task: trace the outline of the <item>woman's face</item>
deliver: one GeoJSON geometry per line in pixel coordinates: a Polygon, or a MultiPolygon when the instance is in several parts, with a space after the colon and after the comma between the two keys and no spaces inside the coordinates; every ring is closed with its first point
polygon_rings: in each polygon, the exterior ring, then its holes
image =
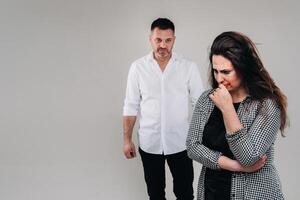
{"type": "Polygon", "coordinates": [[[214,77],[218,84],[223,84],[231,94],[233,92],[237,92],[241,89],[243,89],[242,85],[242,81],[240,77],[237,73],[232,64],[231,61],[220,55],[213,55],[212,58],[212,63],[214,75],[214,77]]]}

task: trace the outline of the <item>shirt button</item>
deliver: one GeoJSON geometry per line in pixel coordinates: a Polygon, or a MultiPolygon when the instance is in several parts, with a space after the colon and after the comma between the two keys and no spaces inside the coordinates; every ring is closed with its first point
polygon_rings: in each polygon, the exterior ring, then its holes
{"type": "Polygon", "coordinates": [[[235,197],[235,194],[230,195],[233,197],[235,197]]]}

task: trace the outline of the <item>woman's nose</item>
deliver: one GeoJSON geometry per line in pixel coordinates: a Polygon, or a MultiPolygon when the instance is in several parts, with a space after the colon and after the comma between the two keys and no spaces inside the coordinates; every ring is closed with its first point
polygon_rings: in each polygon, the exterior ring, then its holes
{"type": "Polygon", "coordinates": [[[222,83],[224,79],[223,78],[221,74],[219,73],[215,75],[215,78],[216,80],[219,84],[222,83]]]}

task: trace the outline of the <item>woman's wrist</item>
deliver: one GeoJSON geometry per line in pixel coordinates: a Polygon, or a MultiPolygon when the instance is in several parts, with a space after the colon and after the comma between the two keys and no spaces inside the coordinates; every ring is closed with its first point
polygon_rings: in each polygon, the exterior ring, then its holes
{"type": "Polygon", "coordinates": [[[221,169],[228,170],[234,172],[241,171],[241,166],[238,161],[234,160],[222,155],[223,156],[220,156],[218,160],[218,164],[221,169]]]}
{"type": "Polygon", "coordinates": [[[225,113],[226,114],[233,112],[235,112],[235,109],[233,104],[232,103],[228,103],[230,104],[227,104],[223,106],[220,108],[219,108],[224,116],[225,113]]]}

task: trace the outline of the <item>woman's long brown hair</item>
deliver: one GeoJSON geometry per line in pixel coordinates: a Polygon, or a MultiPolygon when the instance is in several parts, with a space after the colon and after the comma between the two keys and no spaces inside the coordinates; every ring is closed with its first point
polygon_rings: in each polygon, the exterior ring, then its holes
{"type": "Polygon", "coordinates": [[[218,87],[218,83],[214,78],[214,74],[212,66],[212,55],[221,55],[229,60],[230,60],[238,74],[240,75],[245,88],[251,97],[258,100],[262,100],[266,98],[270,98],[276,101],[281,111],[281,119],[280,130],[283,137],[284,135],[284,129],[286,128],[288,119],[287,118],[287,98],[280,89],[275,83],[265,68],[259,56],[258,51],[254,43],[246,36],[240,33],[236,32],[225,32],[216,37],[211,47],[210,56],[209,54],[211,72],[210,75],[211,86],[214,88],[218,87]]]}

